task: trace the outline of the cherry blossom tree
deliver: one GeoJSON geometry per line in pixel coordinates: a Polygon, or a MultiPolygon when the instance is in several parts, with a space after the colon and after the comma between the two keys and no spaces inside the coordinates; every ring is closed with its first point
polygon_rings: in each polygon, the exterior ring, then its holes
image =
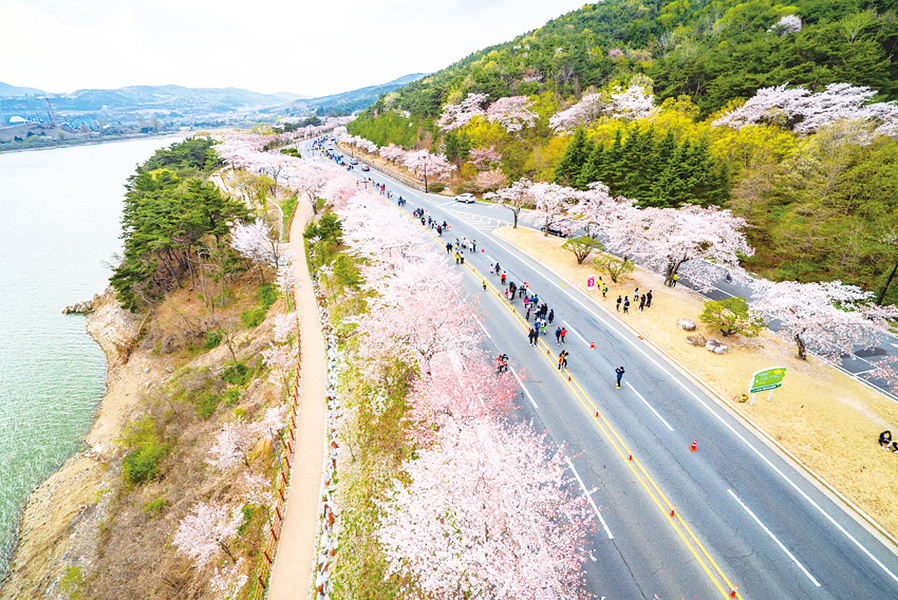
{"type": "Polygon", "coordinates": [[[470,150],[469,155],[469,160],[479,170],[487,170],[499,164],[502,159],[501,153],[496,150],[494,144],[488,148],[475,148],[470,150]]]}
{"type": "Polygon", "coordinates": [[[513,228],[517,228],[520,212],[526,206],[535,204],[535,199],[531,192],[533,186],[533,182],[527,179],[522,179],[515,182],[509,187],[501,189],[496,192],[485,194],[484,198],[500,202],[513,213],[513,228]]]}
{"type": "Polygon", "coordinates": [[[277,241],[272,238],[270,227],[259,218],[249,225],[241,221],[235,224],[231,230],[230,246],[243,256],[259,266],[260,276],[264,284],[264,266],[277,267],[279,263],[279,246],[277,241]]]}
{"type": "Polygon", "coordinates": [[[595,93],[591,93],[583,96],[580,101],[568,108],[550,117],[549,122],[550,126],[557,131],[562,132],[571,132],[581,126],[597,121],[604,113],[606,103],[601,94],[595,93]]]}
{"type": "Polygon", "coordinates": [[[237,508],[214,502],[200,502],[193,506],[188,514],[180,522],[173,538],[173,544],[179,552],[191,558],[197,567],[201,568],[211,560],[219,550],[223,550],[235,565],[237,562],[227,544],[236,533],[243,520],[242,512],[237,508]]]}
{"type": "Polygon", "coordinates": [[[475,184],[483,191],[492,191],[497,189],[506,183],[507,179],[500,169],[493,169],[495,170],[483,171],[478,174],[475,180],[475,184]]]}
{"type": "Polygon", "coordinates": [[[781,322],[780,333],[795,342],[799,358],[806,359],[808,348],[824,356],[834,359],[843,354],[853,356],[857,348],[867,348],[876,344],[878,335],[889,332],[889,319],[898,318],[898,309],[893,306],[882,307],[871,303],[872,293],[866,292],[855,286],[843,284],[839,281],[806,283],[787,281],[775,283],[763,280],[753,296],[752,307],[770,318],[781,322]]]}
{"type": "Polygon", "coordinates": [[[844,83],[829,84],[822,92],[812,93],[804,87],[787,89],[786,85],[759,89],[754,97],[737,109],[727,112],[712,123],[716,126],[727,126],[738,128],[757,123],[770,122],[780,124],[794,123],[793,130],[799,133],[811,133],[824,126],[842,119],[859,120],[869,120],[879,124],[874,135],[890,135],[898,123],[898,105],[895,101],[866,104],[877,93],[869,87],[852,85],[844,83]]]}
{"type": "Polygon", "coordinates": [[[665,276],[664,284],[672,287],[681,267],[688,263],[703,263],[688,270],[690,280],[699,285],[708,286],[721,275],[717,269],[707,267],[703,261],[708,261],[721,267],[739,271],[739,255],[750,256],[753,252],[741,230],[745,225],[744,219],[733,216],[731,212],[713,207],[706,208],[690,205],[678,209],[653,207],[640,209],[620,203],[618,209],[606,224],[607,247],[617,253],[634,258],[649,268],[662,272],[665,276]]]}
{"type": "Polygon", "coordinates": [[[867,378],[873,380],[883,380],[887,389],[894,394],[898,394],[898,356],[889,356],[879,359],[875,364],[875,368],[866,374],[867,378]]]}
{"type": "Polygon", "coordinates": [[[551,600],[587,598],[579,570],[587,556],[586,537],[596,528],[583,497],[572,497],[561,449],[550,449],[541,438],[524,425],[508,431],[494,420],[462,422],[449,421],[439,430],[437,443],[419,452],[419,458],[404,465],[410,484],[399,484],[392,498],[380,504],[385,516],[377,533],[390,564],[389,571],[411,577],[425,598],[527,598],[551,600]]]}
{"type": "Polygon", "coordinates": [[[780,36],[800,32],[803,24],[799,16],[793,14],[793,15],[783,15],[776,24],[768,30],[768,33],[773,32],[780,36]]]}
{"type": "Polygon", "coordinates": [[[469,93],[465,99],[459,104],[448,104],[444,106],[438,125],[442,131],[447,131],[457,129],[465,125],[472,119],[477,116],[483,116],[486,114],[482,108],[488,97],[488,94],[484,94],[469,93]]]}
{"type": "Polygon", "coordinates": [[[424,149],[407,153],[402,164],[423,178],[426,194],[428,190],[428,176],[434,179],[440,179],[447,175],[457,168],[456,166],[447,160],[444,154],[440,154],[435,155],[424,149]]]}
{"type": "Polygon", "coordinates": [[[407,153],[404,149],[391,143],[387,146],[383,147],[379,150],[379,154],[385,159],[395,163],[400,164],[404,162],[404,158],[407,153]]]}
{"type": "Polygon", "coordinates": [[[486,114],[487,119],[492,123],[498,123],[511,133],[519,131],[525,127],[533,127],[539,115],[527,109],[533,104],[526,96],[502,97],[489,105],[486,114]]]}
{"type": "Polygon", "coordinates": [[[587,189],[579,194],[577,204],[569,210],[569,215],[586,230],[587,235],[592,238],[596,238],[599,233],[614,217],[622,207],[631,208],[634,202],[623,197],[615,199],[611,197],[609,187],[599,182],[590,183],[587,189]]]}
{"type": "Polygon", "coordinates": [[[272,325],[273,329],[274,341],[278,343],[283,343],[288,341],[298,332],[298,318],[295,312],[275,314],[272,325]]]}
{"type": "Polygon", "coordinates": [[[225,471],[244,464],[248,466],[246,459],[247,453],[259,439],[260,433],[257,425],[253,423],[238,422],[226,425],[217,433],[215,443],[208,452],[213,456],[206,460],[207,464],[215,467],[220,470],[225,471]]]}
{"type": "Polygon", "coordinates": [[[503,418],[513,409],[513,402],[517,394],[518,382],[509,374],[497,378],[495,366],[478,353],[473,353],[469,356],[460,356],[456,354],[445,354],[432,362],[430,372],[415,382],[408,399],[412,407],[411,415],[413,419],[426,425],[418,435],[418,441],[433,440],[432,434],[447,420],[463,421],[470,419],[503,418]]]}
{"type": "Polygon", "coordinates": [[[210,587],[218,593],[215,600],[228,600],[236,598],[239,592],[249,580],[248,576],[243,572],[245,562],[242,556],[233,565],[221,567],[215,567],[212,578],[209,581],[210,587]]]}
{"type": "Polygon", "coordinates": [[[535,201],[535,208],[528,216],[528,220],[540,223],[540,227],[546,236],[550,227],[569,217],[569,211],[574,207],[580,196],[580,192],[576,189],[552,183],[541,182],[532,185],[529,191],[531,196],[535,201]]]}
{"type": "Polygon", "coordinates": [[[612,93],[604,112],[615,118],[638,119],[649,118],[655,113],[654,98],[653,94],[643,86],[631,85],[625,90],[612,93]]]}

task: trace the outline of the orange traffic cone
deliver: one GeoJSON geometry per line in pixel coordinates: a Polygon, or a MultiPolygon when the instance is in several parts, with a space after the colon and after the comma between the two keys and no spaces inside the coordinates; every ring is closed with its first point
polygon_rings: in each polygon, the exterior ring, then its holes
{"type": "Polygon", "coordinates": [[[629,451],[629,456],[628,460],[631,461],[633,460],[633,455],[632,451],[629,451]]]}
{"type": "Polygon", "coordinates": [[[591,341],[590,348],[590,349],[594,349],[595,348],[594,341],[591,341]]]}
{"type": "Polygon", "coordinates": [[[675,517],[675,510],[676,506],[675,504],[670,512],[670,516],[672,517],[675,517]]]}
{"type": "Polygon", "coordinates": [[[568,378],[568,382],[572,381],[571,380],[571,376],[569,374],[568,378]]]}
{"type": "Polygon", "coordinates": [[[689,446],[690,451],[695,452],[697,452],[697,440],[693,440],[695,441],[689,446]]]}
{"type": "Polygon", "coordinates": [[[738,589],[739,585],[736,585],[733,590],[729,593],[729,597],[732,598],[737,598],[737,594],[736,589],[738,589]]]}

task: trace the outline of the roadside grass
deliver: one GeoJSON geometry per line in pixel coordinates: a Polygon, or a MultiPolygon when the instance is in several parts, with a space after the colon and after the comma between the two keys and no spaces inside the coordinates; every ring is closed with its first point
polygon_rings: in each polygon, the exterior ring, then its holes
{"type": "MultiPolygon", "coordinates": [[[[846,375],[814,357],[806,361],[799,360],[792,344],[765,329],[756,339],[737,336],[721,337],[718,331],[700,323],[698,318],[704,309],[704,299],[683,287],[672,289],[662,286],[662,277],[638,269],[615,285],[607,275],[603,275],[610,289],[605,300],[598,289],[590,293],[601,314],[624,322],[703,381],[730,409],[755,423],[796,457],[877,521],[894,536],[898,536],[898,496],[894,492],[894,484],[898,479],[898,455],[880,450],[877,440],[878,434],[885,429],[898,431],[898,403],[846,375]],[[758,393],[754,406],[736,402],[740,395],[748,390],[752,372],[774,366],[785,366],[788,370],[782,387],[774,391],[771,402],[766,401],[767,393],[758,393]],[[695,332],[727,344],[730,350],[723,356],[687,344],[686,337],[693,334],[676,327],[680,317],[690,318],[699,325],[695,332]],[[633,294],[636,286],[643,292],[652,288],[654,298],[650,309],[640,312],[633,307],[628,315],[614,311],[618,294],[633,294]]],[[[546,237],[533,229],[501,227],[498,234],[521,250],[553,268],[569,281],[585,290],[587,277],[598,274],[590,258],[580,266],[571,252],[560,247],[565,240],[546,237]]],[[[667,403],[663,392],[646,399],[667,403]]],[[[553,292],[549,290],[534,290],[545,294],[550,306],[553,292]]],[[[693,432],[686,437],[697,437],[701,448],[701,432],[693,432]]],[[[590,352],[602,353],[603,349],[598,347],[590,352]]]]}

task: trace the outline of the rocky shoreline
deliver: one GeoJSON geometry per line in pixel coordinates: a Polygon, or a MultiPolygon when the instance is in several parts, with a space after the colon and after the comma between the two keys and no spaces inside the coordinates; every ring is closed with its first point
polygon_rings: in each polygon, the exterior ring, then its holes
{"type": "Polygon", "coordinates": [[[0,588],[0,599],[49,598],[69,599],[70,595],[61,582],[77,576],[81,567],[89,564],[103,527],[106,506],[118,479],[118,446],[115,442],[123,425],[139,407],[139,403],[147,389],[168,375],[163,360],[146,351],[134,350],[134,342],[142,324],[141,318],[121,309],[108,289],[104,294],[84,303],[90,310],[69,312],[91,312],[86,329],[104,351],[108,362],[106,392],[98,408],[93,426],[83,441],[84,450],[77,452],[32,492],[23,510],[14,555],[6,578],[0,588]]]}

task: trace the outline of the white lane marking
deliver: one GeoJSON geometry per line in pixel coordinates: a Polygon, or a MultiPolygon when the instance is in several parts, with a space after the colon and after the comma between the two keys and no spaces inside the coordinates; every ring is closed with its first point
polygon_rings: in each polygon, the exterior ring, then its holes
{"type": "MultiPolygon", "coordinates": [[[[552,280],[553,273],[545,279],[608,328],[620,333],[621,338],[629,344],[694,398],[715,418],[764,462],[849,540],[897,583],[898,577],[804,491],[757,448],[743,436],[708,404],[704,401],[683,382],[674,376],[643,348],[625,334],[614,324],[610,323],[566,290],[552,280]]],[[[508,253],[515,254],[505,242],[496,239],[494,242],[504,247],[508,253]]],[[[524,261],[531,261],[526,255],[519,258],[524,261]]],[[[538,271],[537,267],[530,266],[533,270],[538,271]]]]}
{"type": "Polygon", "coordinates": [[[491,339],[491,336],[486,329],[479,319],[475,316],[474,315],[474,320],[476,321],[487,337],[491,339]]]}
{"type": "Polygon", "coordinates": [[[578,337],[585,343],[583,344],[589,344],[584,337],[577,332],[571,325],[566,322],[566,320],[562,320],[562,323],[567,327],[568,331],[573,333],[578,337]]]}
{"type": "Polygon", "coordinates": [[[896,348],[898,348],[898,344],[892,343],[890,341],[890,345],[896,348]]]}
{"type": "Polygon", "coordinates": [[[513,368],[510,368],[510,370],[518,382],[520,386],[531,403],[535,409],[538,409],[538,406],[532,396],[523,383],[521,379],[513,368]]]}
{"type": "Polygon", "coordinates": [[[652,405],[648,403],[645,399],[629,382],[625,382],[628,387],[643,401],[646,405],[662,422],[672,433],[673,429],[672,426],[664,419],[652,405]]]}
{"type": "Polygon", "coordinates": [[[596,505],[569,457],[565,457],[566,460],[570,468],[574,474],[590,504],[598,517],[609,539],[614,539],[601,513],[596,505]]]}
{"type": "Polygon", "coordinates": [[[821,585],[787,548],[734,493],[731,489],[727,489],[728,493],[733,497],[752,518],[774,541],[805,574],[816,587],[821,587],[821,585]]]}

